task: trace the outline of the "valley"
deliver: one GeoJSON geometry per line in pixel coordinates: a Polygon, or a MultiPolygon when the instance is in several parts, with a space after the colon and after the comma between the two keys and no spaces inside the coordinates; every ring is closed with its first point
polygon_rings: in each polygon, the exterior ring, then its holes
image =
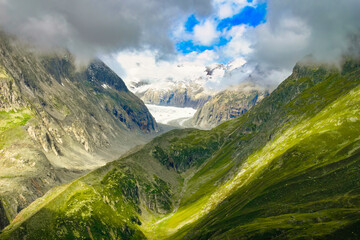
{"type": "Polygon", "coordinates": [[[212,78],[215,74],[219,78],[229,74],[227,68],[232,69],[232,65],[226,67],[222,65],[218,65],[212,68],[208,67],[204,68],[204,73],[206,77],[203,76],[190,82],[191,84],[167,82],[161,85],[157,84],[145,83],[126,83],[129,87],[147,106],[158,122],[175,127],[191,127],[208,130],[228,120],[233,119],[245,113],[265,97],[268,96],[270,91],[266,88],[250,81],[241,83],[234,86],[229,86],[224,90],[217,91],[209,89],[206,85],[212,78]]]}
{"type": "Polygon", "coordinates": [[[358,179],[355,172],[359,161],[358,125],[359,121],[359,62],[347,59],[340,71],[331,66],[298,64],[294,67],[293,74],[260,103],[239,118],[224,123],[209,131],[192,129],[174,130],[157,137],[142,148],[102,167],[69,184],[54,189],[22,211],[0,236],[5,239],[34,238],[41,236],[77,239],[90,236],[94,238],[168,239],[214,239],[231,238],[250,239],[277,238],[282,239],[315,237],[325,239],[344,234],[355,238],[359,233],[357,229],[358,209],[358,179]]]}
{"type": "Polygon", "coordinates": [[[292,240],[360,240],[360,0],[331,1],[237,0],[187,0],[177,1],[155,0],[87,1],[0,0],[0,240],[292,240]]]}

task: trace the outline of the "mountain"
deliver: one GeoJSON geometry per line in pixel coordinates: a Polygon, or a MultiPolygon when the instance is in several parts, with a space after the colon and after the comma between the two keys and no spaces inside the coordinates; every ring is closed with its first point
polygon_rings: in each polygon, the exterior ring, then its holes
{"type": "MultiPolygon", "coordinates": [[[[231,71],[244,64],[242,61],[234,61],[227,65],[221,64],[214,64],[204,67],[202,73],[198,75],[194,75],[190,77],[186,77],[182,79],[173,79],[171,76],[166,79],[158,79],[158,81],[140,80],[127,82],[127,84],[132,92],[133,92],[147,104],[151,104],[163,106],[171,106],[184,108],[185,107],[189,107],[197,109],[203,106],[216,92],[208,87],[207,84],[214,82],[218,83],[224,76],[228,75],[231,71]]],[[[177,67],[181,69],[184,67],[180,65],[177,67]]],[[[186,71],[186,69],[182,70],[186,71]]]]}
{"type": "Polygon", "coordinates": [[[152,113],[158,121],[169,125],[182,128],[187,127],[194,127],[204,129],[210,129],[218,125],[223,122],[241,115],[268,95],[268,91],[264,90],[262,86],[255,84],[255,80],[249,75],[248,81],[239,85],[231,86],[222,91],[211,90],[208,85],[216,86],[220,82],[226,78],[231,78],[235,71],[240,70],[243,65],[243,60],[230,62],[228,65],[220,64],[213,64],[204,68],[203,75],[194,78],[190,80],[184,79],[182,81],[170,79],[164,82],[152,83],[146,80],[128,83],[132,91],[145,102],[152,113]],[[174,120],[169,119],[166,123],[163,120],[171,110],[178,117],[174,120]],[[197,109],[196,114],[189,115],[184,112],[195,112],[191,109],[197,109]]]}
{"type": "Polygon", "coordinates": [[[260,102],[263,98],[269,95],[269,92],[264,90],[258,90],[262,88],[252,83],[243,83],[243,84],[236,86],[231,87],[225,90],[220,92],[215,95],[200,108],[197,111],[189,123],[192,126],[198,127],[204,129],[210,129],[230,119],[235,118],[245,113],[250,109],[256,104],[260,102]]]}
{"type": "Polygon", "coordinates": [[[186,107],[197,108],[203,106],[211,97],[212,93],[205,91],[201,85],[195,83],[189,84],[183,84],[179,83],[173,85],[168,88],[161,89],[151,88],[148,89],[144,92],[139,92],[135,94],[140,98],[147,104],[151,104],[163,106],[186,107]]]}
{"type": "Polygon", "coordinates": [[[122,80],[102,62],[98,60],[92,62],[86,67],[76,66],[72,55],[64,51],[56,53],[34,53],[33,49],[2,33],[0,37],[0,217],[0,230],[13,219],[19,211],[41,196],[52,187],[68,182],[91,170],[119,157],[119,156],[135,146],[149,141],[159,129],[155,121],[142,101],[129,91],[122,80]]]}
{"type": "Polygon", "coordinates": [[[341,68],[323,65],[300,63],[295,66],[292,75],[278,86],[271,94],[240,117],[226,122],[209,131],[190,129],[174,130],[154,139],[143,147],[66,185],[55,188],[20,212],[14,220],[0,235],[0,239],[146,239],[359,239],[360,165],[360,109],[360,62],[353,60],[346,60],[341,68]]]}

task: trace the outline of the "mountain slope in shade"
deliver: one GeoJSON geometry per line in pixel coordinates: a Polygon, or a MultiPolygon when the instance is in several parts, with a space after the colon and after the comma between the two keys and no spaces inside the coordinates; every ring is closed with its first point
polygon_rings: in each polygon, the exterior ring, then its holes
{"type": "Polygon", "coordinates": [[[249,110],[256,104],[260,102],[263,98],[269,95],[269,92],[265,90],[261,90],[262,88],[252,83],[243,83],[242,85],[236,86],[231,87],[226,90],[220,92],[215,95],[201,107],[197,111],[189,123],[190,125],[204,129],[210,129],[226,121],[237,117],[245,113],[249,110]]]}
{"type": "Polygon", "coordinates": [[[43,55],[34,54],[30,48],[1,33],[0,40],[0,218],[0,229],[15,217],[17,213],[43,194],[52,187],[69,181],[120,156],[134,146],[147,142],[158,130],[157,124],[142,101],[128,90],[122,80],[101,61],[94,61],[83,69],[76,69],[72,55],[66,52],[43,55]]]}
{"type": "Polygon", "coordinates": [[[296,65],[291,76],[262,101],[240,117],[226,122],[209,131],[189,129],[175,130],[156,138],[139,150],[133,152],[119,160],[106,165],[69,184],[54,189],[22,211],[0,235],[2,239],[44,238],[77,239],[85,238],[102,239],[117,239],[121,238],[140,239],[293,239],[334,239],[338,238],[357,239],[359,235],[359,196],[360,183],[358,174],[360,145],[359,141],[360,129],[360,64],[355,61],[345,61],[341,71],[334,67],[302,64],[296,65]]]}

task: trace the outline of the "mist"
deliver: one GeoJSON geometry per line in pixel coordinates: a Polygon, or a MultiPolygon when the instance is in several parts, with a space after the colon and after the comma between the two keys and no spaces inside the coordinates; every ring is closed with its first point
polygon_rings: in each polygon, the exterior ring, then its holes
{"type": "Polygon", "coordinates": [[[359,58],[360,54],[360,1],[356,0],[333,1],[323,0],[312,1],[310,0],[293,1],[279,0],[269,0],[267,3],[267,13],[266,22],[254,28],[247,28],[247,31],[242,40],[244,42],[251,42],[249,54],[241,56],[247,61],[242,67],[234,70],[226,76],[222,82],[218,87],[225,88],[230,85],[235,85],[247,81],[251,81],[270,89],[274,88],[290,74],[295,64],[307,57],[311,56],[311,60],[317,63],[321,63],[339,65],[345,56],[359,58]]]}

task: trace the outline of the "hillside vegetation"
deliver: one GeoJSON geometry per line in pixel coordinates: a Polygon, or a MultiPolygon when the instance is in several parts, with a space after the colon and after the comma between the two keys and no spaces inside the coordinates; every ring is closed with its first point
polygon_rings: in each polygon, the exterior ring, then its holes
{"type": "Polygon", "coordinates": [[[228,121],[209,131],[190,129],[172,131],[156,138],[139,150],[92,172],[72,183],[55,188],[23,210],[1,234],[1,239],[150,239],[358,239],[360,235],[359,225],[360,213],[360,64],[353,60],[345,60],[340,71],[337,67],[300,63],[295,66],[292,75],[267,97],[241,117],[228,121]]]}

